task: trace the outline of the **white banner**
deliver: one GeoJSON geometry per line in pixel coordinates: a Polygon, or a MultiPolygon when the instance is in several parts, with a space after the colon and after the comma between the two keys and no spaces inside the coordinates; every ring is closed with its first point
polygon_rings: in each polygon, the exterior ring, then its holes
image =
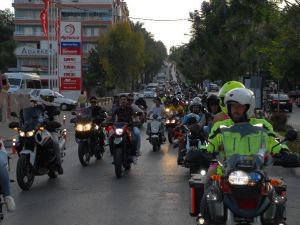
{"type": "Polygon", "coordinates": [[[81,42],[81,22],[69,22],[63,21],[61,22],[60,31],[60,38],[61,42],[81,42]]]}

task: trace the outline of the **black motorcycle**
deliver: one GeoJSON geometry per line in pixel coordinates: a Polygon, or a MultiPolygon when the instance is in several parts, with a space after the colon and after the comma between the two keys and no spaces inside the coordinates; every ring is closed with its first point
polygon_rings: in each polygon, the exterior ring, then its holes
{"type": "MultiPolygon", "coordinates": [[[[29,107],[21,110],[21,123],[13,122],[9,123],[9,127],[19,132],[18,133],[16,144],[16,147],[19,158],[18,159],[16,171],[18,185],[24,190],[29,190],[33,183],[35,176],[39,176],[47,174],[51,178],[57,178],[57,156],[53,147],[54,146],[51,132],[59,132],[59,148],[61,155],[61,159],[65,156],[64,149],[65,151],[66,129],[60,130],[61,124],[55,121],[48,121],[44,118],[42,110],[37,107],[29,107]]],[[[12,112],[10,116],[18,117],[16,113],[12,112]]]]}
{"type": "Polygon", "coordinates": [[[76,118],[72,118],[70,122],[75,124],[75,139],[78,144],[78,155],[80,163],[85,167],[89,164],[91,157],[95,156],[97,160],[101,159],[103,155],[105,150],[104,135],[104,131],[103,127],[95,123],[95,119],[92,114],[92,108],[84,108],[77,112],[72,112],[72,115],[76,115],[76,118]]]}

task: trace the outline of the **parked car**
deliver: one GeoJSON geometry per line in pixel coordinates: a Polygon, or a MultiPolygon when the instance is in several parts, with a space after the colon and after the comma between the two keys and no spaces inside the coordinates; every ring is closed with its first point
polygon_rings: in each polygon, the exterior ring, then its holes
{"type": "Polygon", "coordinates": [[[296,104],[299,109],[300,106],[300,98],[299,96],[296,100],[296,104]]]}
{"type": "Polygon", "coordinates": [[[144,93],[144,97],[152,98],[156,97],[156,88],[148,87],[144,90],[143,95],[144,93]]]}
{"type": "Polygon", "coordinates": [[[287,94],[279,94],[279,101],[278,98],[278,94],[268,94],[267,97],[267,99],[264,105],[265,110],[269,112],[276,111],[279,103],[280,110],[287,110],[290,112],[292,112],[293,108],[293,103],[292,98],[291,100],[287,94]]]}
{"type": "MultiPolygon", "coordinates": [[[[66,110],[71,110],[75,108],[77,103],[76,101],[65,97],[61,94],[57,92],[53,92],[55,93],[55,96],[54,103],[58,105],[56,106],[59,106],[61,110],[65,111],[66,110]]],[[[44,90],[42,89],[34,89],[29,92],[30,98],[37,101],[38,103],[41,102],[40,94],[40,90],[44,90]]]]}

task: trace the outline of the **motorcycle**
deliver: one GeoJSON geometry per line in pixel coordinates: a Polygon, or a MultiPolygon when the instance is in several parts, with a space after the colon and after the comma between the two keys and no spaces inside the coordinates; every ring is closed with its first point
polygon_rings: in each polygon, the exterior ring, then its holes
{"type": "Polygon", "coordinates": [[[112,152],[114,161],[115,173],[117,178],[121,178],[124,174],[124,170],[130,170],[131,168],[131,163],[133,163],[132,156],[136,155],[136,153],[134,147],[134,142],[131,131],[130,130],[129,124],[124,122],[118,122],[113,124],[113,131],[111,134],[110,141],[112,148],[112,152]]]}
{"type": "Polygon", "coordinates": [[[105,135],[106,133],[105,129],[95,123],[92,114],[92,108],[83,108],[77,113],[72,111],[72,115],[76,115],[76,118],[72,118],[70,122],[75,124],[75,139],[78,144],[78,155],[81,165],[85,167],[89,164],[91,157],[95,156],[97,160],[101,159],[104,153],[105,149],[105,145],[104,140],[106,138],[100,139],[101,133],[105,135]]]}
{"type": "MultiPolygon", "coordinates": [[[[236,125],[227,129],[238,130],[242,132],[260,134],[255,136],[251,136],[252,143],[251,147],[256,149],[257,154],[251,155],[244,155],[234,154],[227,158],[226,164],[219,167],[216,174],[211,176],[211,185],[207,190],[203,197],[201,205],[205,211],[204,215],[200,214],[197,220],[198,224],[228,224],[232,225],[239,224],[245,224],[249,225],[253,224],[268,225],[286,225],[286,209],[285,205],[287,200],[286,195],[286,185],[284,181],[278,178],[269,177],[263,168],[271,163],[285,167],[300,167],[299,156],[291,154],[286,157],[281,156],[272,160],[271,156],[266,153],[265,146],[267,134],[259,133],[263,129],[247,124],[243,125],[236,125]]],[[[297,137],[297,133],[292,130],[288,132],[284,141],[294,141],[297,137]]]]}
{"type": "MultiPolygon", "coordinates": [[[[37,107],[22,108],[22,115],[23,121],[19,123],[17,122],[10,122],[8,127],[18,132],[16,143],[15,142],[18,156],[19,156],[16,169],[17,181],[21,189],[25,190],[29,190],[33,183],[35,176],[41,176],[46,174],[51,178],[57,178],[57,165],[56,165],[57,156],[53,148],[53,141],[51,132],[55,132],[58,133],[58,145],[62,161],[65,155],[66,143],[66,129],[60,129],[61,124],[55,121],[48,121],[44,118],[42,110],[37,107]]],[[[19,118],[16,113],[12,111],[11,116],[19,118]]]]}
{"type": "Polygon", "coordinates": [[[210,161],[208,161],[203,157],[203,153],[201,147],[202,145],[206,145],[205,143],[206,141],[204,135],[201,131],[201,127],[197,124],[193,124],[188,127],[184,125],[185,141],[185,147],[180,153],[179,151],[178,160],[178,164],[186,168],[189,168],[190,172],[190,174],[195,174],[200,172],[200,174],[205,175],[207,171],[210,164],[210,161]]]}
{"type": "Polygon", "coordinates": [[[165,125],[167,132],[169,144],[173,144],[173,140],[176,139],[176,134],[177,134],[175,129],[179,122],[180,122],[180,118],[171,112],[168,112],[166,109],[167,115],[167,119],[165,121],[165,125]]]}
{"type": "Polygon", "coordinates": [[[153,147],[153,151],[155,152],[159,150],[161,145],[165,140],[163,140],[164,138],[164,128],[161,120],[163,119],[157,115],[153,115],[152,118],[150,118],[148,119],[152,121],[148,123],[147,133],[149,136],[149,141],[152,145],[153,147]]]}

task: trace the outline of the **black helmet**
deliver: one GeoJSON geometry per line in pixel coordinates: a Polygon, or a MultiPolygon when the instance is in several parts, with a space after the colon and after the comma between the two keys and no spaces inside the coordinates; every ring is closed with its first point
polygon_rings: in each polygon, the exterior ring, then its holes
{"type": "Polygon", "coordinates": [[[207,99],[207,105],[212,105],[216,104],[219,105],[219,97],[218,96],[214,94],[210,94],[207,99]]]}
{"type": "Polygon", "coordinates": [[[93,97],[90,97],[89,101],[90,103],[95,102],[97,102],[97,98],[95,96],[91,96],[93,97]]]}

